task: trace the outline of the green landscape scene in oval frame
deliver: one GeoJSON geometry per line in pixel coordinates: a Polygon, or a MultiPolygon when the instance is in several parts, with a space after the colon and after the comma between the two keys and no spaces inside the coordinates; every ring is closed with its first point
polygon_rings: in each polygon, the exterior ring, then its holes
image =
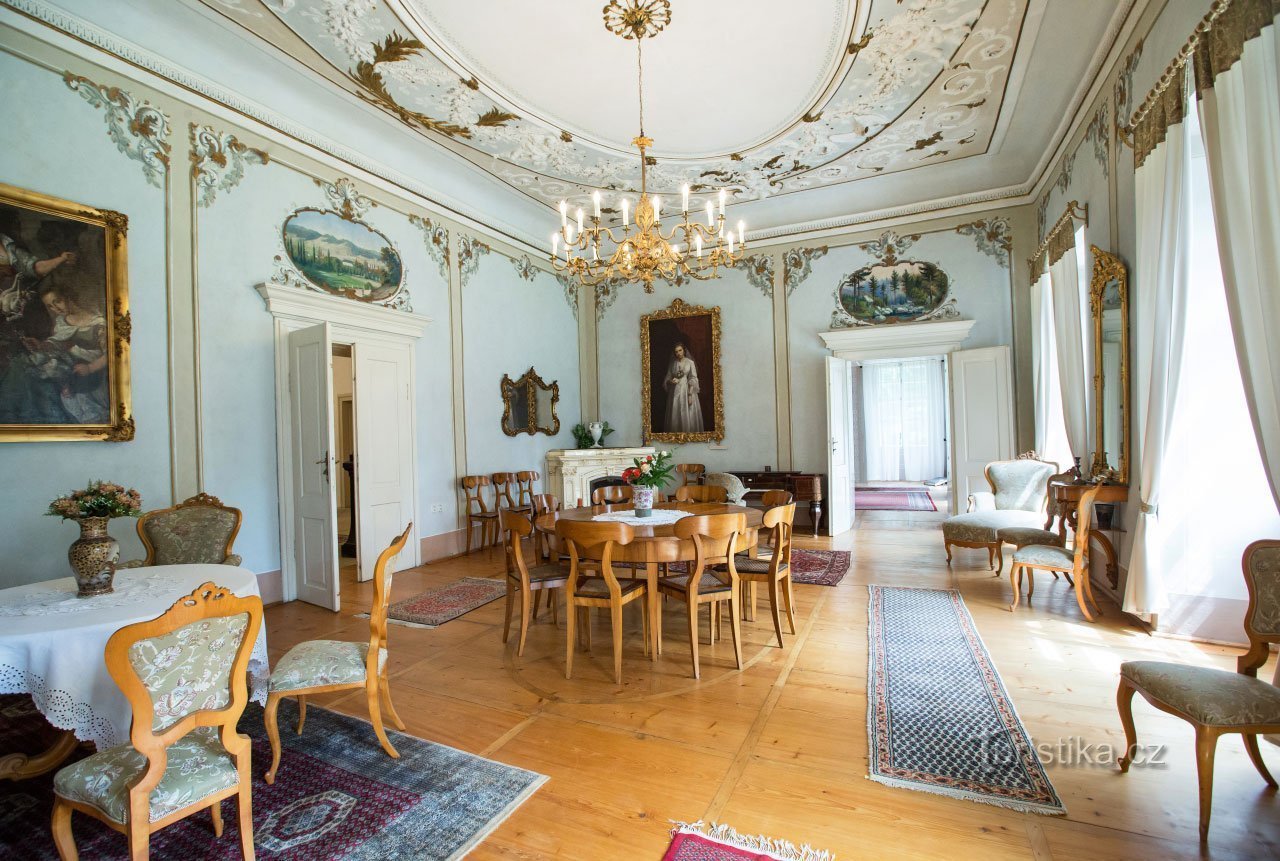
{"type": "Polygon", "coordinates": [[[321,290],[363,302],[380,302],[391,298],[400,290],[403,272],[400,256],[387,238],[371,227],[357,220],[346,218],[334,211],[305,208],[296,211],[286,220],[283,229],[284,248],[291,262],[305,278],[321,290]]]}
{"type": "Polygon", "coordinates": [[[898,261],[891,265],[879,264],[864,267],[848,275],[840,284],[838,295],[843,310],[857,320],[869,323],[890,323],[914,320],[933,312],[945,301],[949,288],[949,277],[934,263],[915,261],[898,261]]]}

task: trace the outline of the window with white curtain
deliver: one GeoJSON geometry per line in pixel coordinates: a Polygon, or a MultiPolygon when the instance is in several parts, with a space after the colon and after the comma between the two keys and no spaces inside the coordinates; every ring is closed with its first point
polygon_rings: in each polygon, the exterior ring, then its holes
{"type": "Polygon", "coordinates": [[[917,359],[867,362],[862,365],[862,383],[866,465],[865,481],[920,481],[947,477],[946,427],[946,395],[944,361],[939,357],[917,359]]]}
{"type": "Polygon", "coordinates": [[[1032,285],[1033,341],[1033,381],[1036,399],[1035,417],[1036,423],[1036,449],[1042,458],[1055,463],[1065,472],[1072,464],[1072,451],[1067,435],[1058,363],[1051,280],[1047,270],[1032,285]]]}

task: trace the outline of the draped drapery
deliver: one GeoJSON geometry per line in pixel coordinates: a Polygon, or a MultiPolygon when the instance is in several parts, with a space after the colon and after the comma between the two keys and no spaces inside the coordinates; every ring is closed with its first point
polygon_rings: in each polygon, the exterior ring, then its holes
{"type": "Polygon", "coordinates": [[[866,475],[867,480],[920,481],[946,476],[946,441],[945,380],[942,361],[938,357],[887,362],[867,362],[862,369],[863,407],[865,437],[866,475]]]}
{"type": "Polygon", "coordinates": [[[1082,258],[1083,244],[1075,234],[1072,223],[1061,231],[1072,237],[1070,244],[1064,242],[1060,256],[1055,258],[1050,251],[1049,267],[1057,361],[1062,406],[1067,438],[1073,456],[1080,458],[1086,470],[1090,462],[1090,437],[1091,363],[1085,339],[1088,328],[1087,306],[1084,300],[1085,288],[1081,281],[1081,273],[1085,268],[1082,258]]]}
{"type": "Polygon", "coordinates": [[[1057,463],[1064,469],[1070,465],[1070,446],[1066,438],[1065,423],[1057,360],[1051,285],[1047,270],[1036,279],[1031,289],[1033,387],[1035,398],[1035,449],[1043,459],[1057,463]]]}

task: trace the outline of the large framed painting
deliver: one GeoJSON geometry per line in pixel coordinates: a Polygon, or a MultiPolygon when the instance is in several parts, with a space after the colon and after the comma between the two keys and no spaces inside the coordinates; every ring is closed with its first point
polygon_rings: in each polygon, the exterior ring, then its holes
{"type": "Polygon", "coordinates": [[[284,249],[291,263],[314,288],[320,291],[358,301],[384,304],[398,294],[402,288],[403,268],[399,253],[384,235],[363,221],[332,210],[303,208],[295,211],[285,221],[283,227],[284,249]]]}
{"type": "Polygon", "coordinates": [[[28,441],[130,440],[135,435],[130,403],[129,352],[131,330],[127,290],[126,216],[0,183],[0,441],[28,441]]]}
{"type": "Polygon", "coordinates": [[[706,308],[687,304],[677,298],[670,307],[643,316],[641,320],[642,400],[641,407],[644,439],[651,441],[680,443],[722,441],[725,435],[720,360],[721,317],[719,307],[706,308]]]}

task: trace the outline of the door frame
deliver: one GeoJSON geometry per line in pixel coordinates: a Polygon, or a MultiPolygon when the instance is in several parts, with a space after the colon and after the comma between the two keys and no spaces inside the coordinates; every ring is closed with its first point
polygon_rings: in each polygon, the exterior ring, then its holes
{"type": "MultiPolygon", "coordinates": [[[[331,339],[336,343],[407,347],[410,355],[410,392],[416,393],[416,352],[413,343],[424,334],[432,318],[410,312],[362,303],[272,283],[264,283],[256,286],[274,320],[276,387],[276,430],[282,600],[288,602],[297,599],[297,577],[292,530],[294,503],[292,488],[293,453],[291,427],[289,332],[327,322],[331,325],[331,339]]],[[[406,568],[420,564],[418,471],[416,409],[410,409],[410,439],[416,442],[410,446],[410,480],[413,503],[414,528],[403,552],[406,568]]]]}

